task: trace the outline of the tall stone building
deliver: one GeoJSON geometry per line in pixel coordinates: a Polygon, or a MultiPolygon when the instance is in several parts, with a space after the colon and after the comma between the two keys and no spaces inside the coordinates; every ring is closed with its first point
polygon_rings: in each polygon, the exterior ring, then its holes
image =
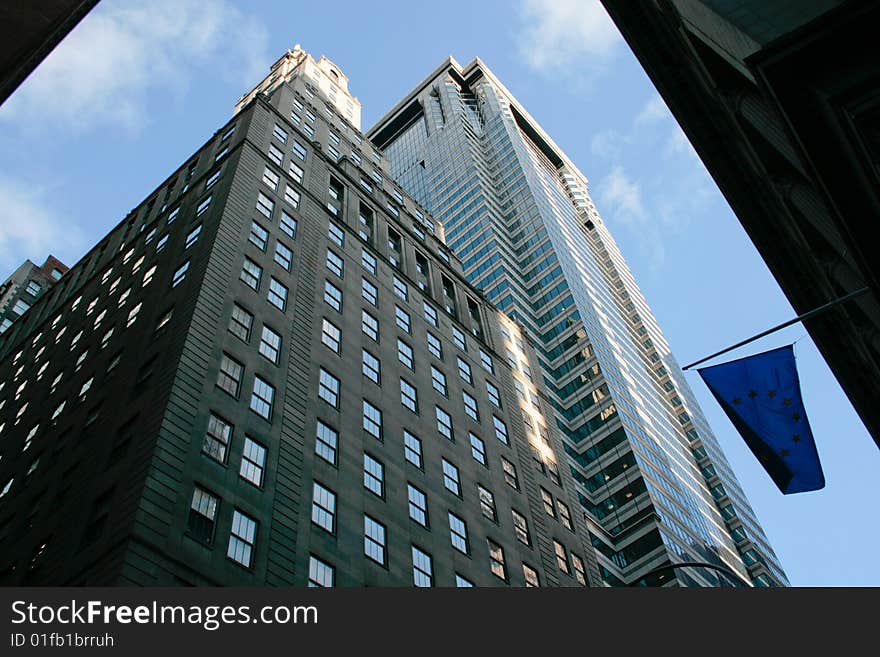
{"type": "Polygon", "coordinates": [[[61,278],[68,268],[51,254],[42,265],[38,266],[27,259],[0,287],[0,334],[4,333],[18,317],[22,315],[56,282],[61,278]]]}

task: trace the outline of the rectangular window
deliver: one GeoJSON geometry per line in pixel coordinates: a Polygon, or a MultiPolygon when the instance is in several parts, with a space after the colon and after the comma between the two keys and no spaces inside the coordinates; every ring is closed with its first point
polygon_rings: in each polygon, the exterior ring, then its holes
{"type": "Polygon", "coordinates": [[[219,498],[196,485],[192,497],[187,524],[187,530],[197,540],[210,544],[213,540],[217,509],[219,505],[219,498]]]}
{"type": "Polygon", "coordinates": [[[428,520],[427,499],[425,493],[411,484],[408,484],[409,517],[424,527],[428,527],[428,520]]]}
{"type": "Polygon", "coordinates": [[[304,170],[294,162],[290,162],[288,173],[292,177],[294,181],[301,185],[303,184],[304,174],[304,170]]]}
{"type": "Polygon", "coordinates": [[[341,278],[344,276],[344,260],[331,250],[328,249],[327,253],[326,266],[328,270],[329,270],[337,276],[341,278]]]}
{"type": "Polygon", "coordinates": [[[274,401],[275,392],[275,388],[270,384],[259,376],[255,376],[254,381],[254,387],[250,403],[250,409],[260,416],[267,420],[270,420],[274,401]]]}
{"type": "Polygon", "coordinates": [[[190,264],[190,261],[187,261],[174,272],[172,280],[171,287],[173,288],[180,284],[184,280],[190,264]]]}
{"type": "Polygon", "coordinates": [[[338,409],[339,403],[340,380],[321,367],[319,373],[319,381],[318,396],[333,407],[338,409]]]}
{"type": "Polygon", "coordinates": [[[324,301],[331,307],[336,310],[341,312],[342,308],[342,291],[331,283],[325,280],[324,301]]]}
{"type": "Polygon", "coordinates": [[[557,497],[556,504],[561,522],[565,528],[571,531],[574,531],[572,519],[569,507],[557,497]]]}
{"type": "Polygon", "coordinates": [[[545,489],[541,488],[541,493],[543,504],[544,509],[547,514],[551,517],[555,518],[556,516],[553,498],[551,494],[545,489]]]}
{"type": "Polygon", "coordinates": [[[401,299],[408,302],[408,288],[406,283],[401,280],[396,276],[393,276],[393,286],[395,294],[401,299]]]}
{"type": "Polygon", "coordinates": [[[363,427],[365,431],[379,440],[382,440],[382,415],[381,410],[371,404],[371,403],[363,399],[363,427]]]}
{"type": "Polygon", "coordinates": [[[269,231],[257,222],[253,221],[251,225],[251,229],[249,234],[248,241],[262,251],[265,252],[269,237],[269,231]]]}
{"type": "Polygon", "coordinates": [[[344,247],[344,238],[345,236],[343,230],[337,225],[331,221],[328,226],[328,236],[331,241],[335,244],[340,247],[344,247]]]}
{"type": "Polygon", "coordinates": [[[400,392],[401,404],[410,410],[414,413],[418,413],[418,405],[417,392],[416,388],[403,378],[400,378],[400,392]]]}
{"type": "Polygon", "coordinates": [[[519,490],[518,478],[515,466],[512,462],[502,457],[502,465],[504,474],[505,482],[510,486],[516,490],[519,490]]]}
{"type": "Polygon", "coordinates": [[[470,384],[473,385],[473,380],[471,368],[469,364],[464,360],[460,357],[457,357],[457,361],[458,371],[461,379],[470,384]]]}
{"type": "Polygon", "coordinates": [[[463,351],[467,351],[466,338],[464,333],[456,327],[454,326],[452,327],[453,337],[453,341],[456,346],[463,351]]]}
{"type": "Polygon", "coordinates": [[[448,514],[450,530],[451,544],[457,550],[465,554],[469,554],[469,547],[467,529],[465,521],[450,511],[448,514]]]}
{"type": "Polygon", "coordinates": [[[365,310],[362,310],[362,332],[373,340],[377,342],[379,341],[379,325],[378,320],[365,310]]]}
{"type": "Polygon", "coordinates": [[[275,124],[273,132],[274,137],[278,139],[282,144],[286,143],[288,137],[288,133],[280,125],[275,124]]]}
{"type": "Polygon", "coordinates": [[[438,327],[438,317],[436,309],[427,302],[423,302],[424,314],[425,320],[434,327],[438,327]]]}
{"type": "Polygon", "coordinates": [[[245,257],[243,263],[240,279],[241,280],[255,291],[259,290],[262,274],[262,268],[249,258],[245,257]]]}
{"type": "Polygon", "coordinates": [[[256,537],[257,525],[253,519],[236,509],[234,510],[229,542],[227,552],[227,556],[238,563],[248,568],[251,566],[253,549],[256,537]]]}
{"type": "Polygon", "coordinates": [[[256,207],[258,211],[268,218],[271,219],[274,209],[274,201],[262,192],[258,192],[258,198],[256,207]]]}
{"type": "MultiPolygon", "coordinates": [[[[210,205],[212,198],[213,197],[209,196],[201,201],[197,207],[196,212],[196,217],[203,215],[207,210],[210,205]]],[[[171,219],[170,215],[168,219],[171,219]]]]}
{"type": "Polygon", "coordinates": [[[481,514],[492,522],[497,522],[497,514],[494,497],[493,493],[481,485],[477,486],[480,503],[481,514]]]}
{"type": "Polygon", "coordinates": [[[293,254],[292,250],[280,241],[276,241],[276,246],[274,258],[274,261],[287,271],[290,271],[292,266],[293,254]]]}
{"type": "Polygon", "coordinates": [[[586,574],[584,564],[581,558],[572,551],[570,555],[576,579],[581,586],[587,586],[586,574]]]}
{"type": "Polygon", "coordinates": [[[378,296],[378,288],[366,279],[362,279],[362,298],[372,305],[377,306],[378,296]]]}
{"type": "Polygon", "coordinates": [[[262,331],[259,348],[259,353],[271,362],[277,365],[279,359],[282,340],[282,336],[269,327],[264,325],[262,331]]]}
{"type": "Polygon", "coordinates": [[[188,249],[197,241],[199,236],[202,229],[202,224],[199,224],[188,233],[185,239],[184,250],[188,249]]]}
{"type": "Polygon", "coordinates": [[[397,326],[402,330],[408,333],[411,333],[411,319],[409,314],[398,306],[395,306],[395,318],[397,326]]]}
{"type": "Polygon", "coordinates": [[[278,185],[280,181],[280,176],[270,168],[267,166],[264,170],[262,178],[262,182],[270,188],[273,192],[277,191],[278,185]]]}
{"type": "Polygon", "coordinates": [[[429,352],[435,357],[441,360],[443,359],[442,344],[439,338],[427,331],[427,344],[429,352]]]}
{"type": "Polygon", "coordinates": [[[559,541],[553,540],[556,557],[558,566],[561,571],[567,574],[570,574],[570,570],[568,562],[567,553],[565,547],[559,541]]]}
{"type": "Polygon", "coordinates": [[[496,438],[505,445],[509,445],[509,438],[507,428],[505,423],[500,419],[496,416],[493,416],[493,423],[495,431],[496,438]]]}
{"type": "Polygon", "coordinates": [[[254,485],[258,487],[262,487],[265,469],[267,451],[265,447],[250,438],[246,435],[245,439],[239,473],[241,477],[254,485]]]}
{"type": "Polygon", "coordinates": [[[437,429],[440,434],[451,441],[453,441],[454,437],[451,416],[443,409],[438,406],[435,409],[435,414],[437,422],[437,429]]]}
{"type": "Polygon", "coordinates": [[[465,413],[476,422],[479,422],[479,416],[476,399],[463,390],[462,395],[465,413]]]}
{"type": "Polygon", "coordinates": [[[332,566],[310,554],[309,565],[309,572],[308,587],[333,587],[335,579],[335,570],[332,566]]]}
{"type": "Polygon", "coordinates": [[[241,381],[244,369],[242,364],[236,361],[224,353],[221,359],[217,382],[217,386],[233,396],[237,398],[239,394],[241,381]]]}
{"type": "Polygon", "coordinates": [[[404,429],[404,445],[405,459],[420,469],[423,467],[422,454],[422,444],[420,439],[408,431],[404,429]]]}
{"type": "Polygon", "coordinates": [[[501,403],[500,390],[493,384],[487,380],[486,382],[487,396],[488,400],[495,406],[501,410],[501,403]]]}
{"type": "Polygon", "coordinates": [[[502,547],[490,539],[487,539],[490,561],[490,569],[493,574],[505,581],[507,580],[506,566],[504,552],[502,547]]]}
{"type": "Polygon", "coordinates": [[[480,350],[480,354],[481,364],[484,369],[491,374],[494,374],[494,365],[491,356],[481,349],[480,350]]]}
{"type": "Polygon", "coordinates": [[[375,275],[377,271],[377,263],[376,258],[364,249],[362,251],[362,258],[361,263],[364,269],[371,273],[375,275]]]}
{"type": "Polygon", "coordinates": [[[472,455],[475,460],[483,466],[487,466],[486,452],[484,442],[477,435],[470,431],[469,436],[471,447],[472,455]]]}
{"type": "Polygon", "coordinates": [[[522,543],[528,546],[531,546],[531,538],[526,517],[517,511],[512,509],[512,517],[516,538],[522,543]]]}
{"type": "Polygon", "coordinates": [[[527,564],[523,563],[523,573],[525,581],[525,586],[528,588],[536,588],[540,586],[538,574],[536,570],[527,564]]]}
{"type": "Polygon", "coordinates": [[[444,373],[432,365],[431,367],[432,385],[435,390],[444,396],[448,396],[448,390],[446,377],[444,373]]]}
{"type": "Polygon", "coordinates": [[[313,482],[313,498],[311,516],[312,522],[333,535],[335,531],[336,494],[332,491],[317,482],[313,482]]]}
{"type": "Polygon", "coordinates": [[[286,310],[286,306],[288,295],[288,288],[273,277],[271,277],[268,295],[268,301],[282,311],[286,310]]]}
{"type": "Polygon", "coordinates": [[[278,147],[273,144],[269,144],[268,153],[269,159],[277,165],[281,167],[283,159],[283,153],[278,147]]]}
{"type": "Polygon", "coordinates": [[[293,154],[302,161],[305,161],[307,153],[306,148],[302,146],[299,142],[295,141],[293,143],[293,154]]]}
{"type": "Polygon", "coordinates": [[[290,215],[286,212],[282,211],[280,226],[281,230],[292,239],[295,239],[297,227],[298,224],[295,218],[290,215]]]}
{"type": "Polygon", "coordinates": [[[380,361],[372,354],[366,350],[362,350],[362,374],[375,383],[380,385],[380,361]]]}
{"type": "Polygon", "coordinates": [[[322,335],[321,339],[322,343],[338,354],[340,353],[341,332],[339,328],[331,322],[325,318],[323,318],[322,325],[322,335]]]}
{"type": "Polygon", "coordinates": [[[379,461],[368,454],[364,452],[364,487],[379,497],[384,499],[384,465],[379,461]]]}
{"type": "Polygon", "coordinates": [[[205,454],[221,463],[225,463],[229,444],[233,430],[233,426],[217,415],[210,413],[202,450],[205,454]]]}
{"type": "Polygon", "coordinates": [[[442,461],[442,466],[444,486],[451,492],[460,497],[461,495],[459,472],[458,468],[444,458],[442,461]]]}
{"type": "Polygon", "coordinates": [[[367,557],[382,565],[385,565],[386,535],[386,529],[384,525],[365,514],[364,517],[364,552],[367,557]]]}
{"type": "Polygon", "coordinates": [[[218,181],[221,176],[221,170],[217,169],[208,176],[205,181],[205,190],[206,190],[213,186],[218,181]]]}
{"type": "Polygon", "coordinates": [[[398,360],[404,365],[411,370],[414,370],[413,352],[412,348],[405,342],[398,337],[397,345],[398,360]]]}
{"type": "Polygon", "coordinates": [[[335,467],[337,462],[337,458],[339,439],[339,435],[337,431],[320,420],[317,420],[316,429],[316,437],[315,454],[335,467]]]}
{"type": "MultiPolygon", "coordinates": [[[[294,208],[298,208],[301,201],[301,194],[295,189],[289,185],[286,185],[285,189],[284,198],[285,202],[292,206],[294,208]]],[[[283,231],[283,224],[282,229],[283,231]]]]}

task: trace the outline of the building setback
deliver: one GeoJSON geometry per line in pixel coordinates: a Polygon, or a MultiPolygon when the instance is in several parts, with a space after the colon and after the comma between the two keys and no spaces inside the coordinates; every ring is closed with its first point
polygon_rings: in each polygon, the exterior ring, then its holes
{"type": "Polygon", "coordinates": [[[556,433],[547,429],[553,412],[531,378],[534,355],[515,322],[501,314],[463,278],[460,264],[435,233],[434,220],[390,179],[387,161],[294,65],[237,108],[236,116],[134,210],[0,337],[0,582],[7,585],[296,585],[577,586],[600,581],[572,478],[556,433]]]}
{"type": "Polygon", "coordinates": [[[0,287],[0,334],[5,333],[15,320],[27,311],[69,268],[51,255],[40,267],[27,259],[0,287]]]}
{"type": "Polygon", "coordinates": [[[534,373],[544,381],[554,413],[553,430],[560,432],[606,584],[664,585],[674,580],[683,585],[718,585],[717,572],[702,568],[656,569],[675,562],[708,562],[731,570],[759,586],[787,585],[787,579],[624,260],[591,199],[586,178],[479,58],[464,67],[449,57],[368,131],[369,138],[390,158],[392,176],[442,223],[449,248],[461,259],[466,277],[503,311],[521,323],[537,352],[540,369],[534,373]]]}

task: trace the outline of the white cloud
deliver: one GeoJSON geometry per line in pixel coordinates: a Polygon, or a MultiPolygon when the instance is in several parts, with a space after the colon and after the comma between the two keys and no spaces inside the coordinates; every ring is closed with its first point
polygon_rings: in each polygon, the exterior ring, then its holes
{"type": "Polygon", "coordinates": [[[641,250],[648,260],[650,268],[655,270],[661,267],[665,258],[665,250],[657,222],[646,210],[640,184],[629,177],[621,165],[616,165],[604,179],[596,186],[601,212],[606,219],[623,227],[635,237],[641,250]]]}
{"type": "Polygon", "coordinates": [[[563,75],[582,74],[585,69],[596,70],[601,68],[617,51],[623,41],[616,27],[598,0],[521,0],[520,13],[525,25],[520,36],[520,52],[532,68],[546,72],[557,71],[563,75]]]}
{"type": "Polygon", "coordinates": [[[635,127],[662,121],[672,117],[662,98],[658,95],[654,95],[644,105],[634,120],[635,127]]]}
{"type": "Polygon", "coordinates": [[[43,129],[54,127],[83,131],[112,124],[136,131],[148,119],[148,95],[181,96],[199,66],[201,75],[221,76],[246,86],[258,79],[268,68],[270,62],[266,54],[268,38],[265,27],[224,0],[154,0],[146,4],[103,2],[56,48],[2,107],[0,120],[21,122],[26,118],[29,128],[40,122],[46,123],[43,129]]]}
{"type": "Polygon", "coordinates": [[[15,270],[28,257],[39,265],[51,252],[71,266],[80,256],[83,243],[83,236],[73,223],[69,223],[52,210],[46,200],[47,190],[34,188],[19,180],[0,175],[0,278],[4,278],[15,270]]]}

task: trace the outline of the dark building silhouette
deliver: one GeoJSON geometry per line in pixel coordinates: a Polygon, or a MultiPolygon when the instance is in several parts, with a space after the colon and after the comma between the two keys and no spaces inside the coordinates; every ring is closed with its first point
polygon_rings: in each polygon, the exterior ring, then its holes
{"type": "Polygon", "coordinates": [[[548,430],[549,404],[528,376],[533,353],[513,323],[464,280],[460,264],[444,245],[431,217],[389,178],[387,161],[337,109],[348,85],[332,62],[308,58],[299,50],[287,53],[232,119],[0,335],[0,578],[5,585],[298,585],[577,586],[601,581],[586,528],[556,433],[548,430]],[[335,80],[332,92],[318,86],[319,74],[335,80]]]}
{"type": "Polygon", "coordinates": [[[880,202],[880,56],[875,40],[880,17],[879,3],[862,1],[654,0],[644,2],[602,1],[693,145],[795,309],[801,314],[866,286],[868,291],[804,324],[874,439],[880,445],[880,322],[878,260],[873,247],[880,202]]]}

